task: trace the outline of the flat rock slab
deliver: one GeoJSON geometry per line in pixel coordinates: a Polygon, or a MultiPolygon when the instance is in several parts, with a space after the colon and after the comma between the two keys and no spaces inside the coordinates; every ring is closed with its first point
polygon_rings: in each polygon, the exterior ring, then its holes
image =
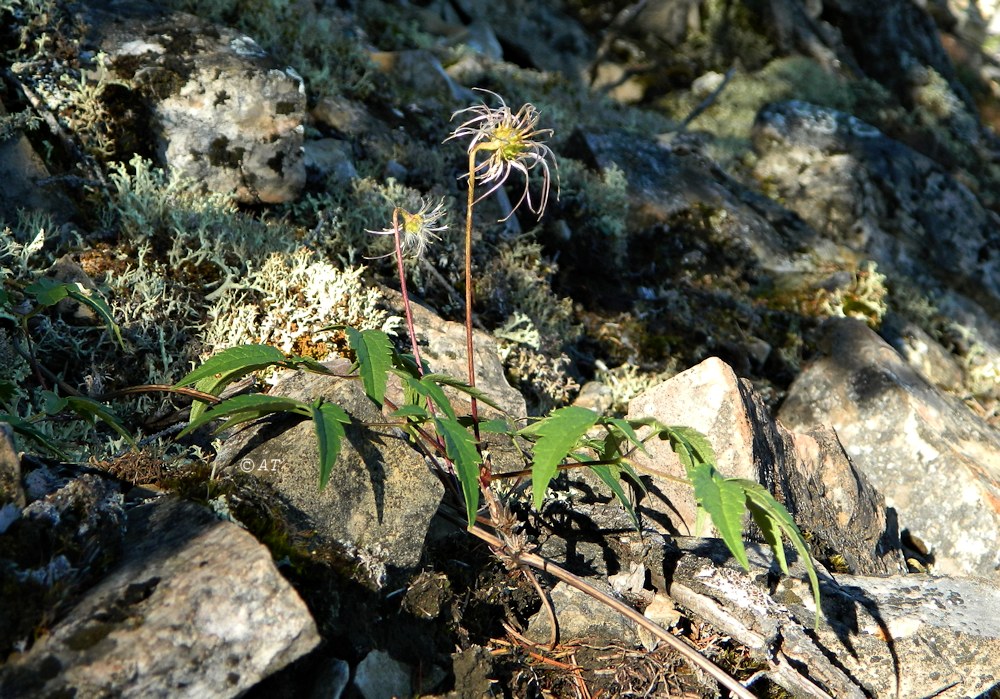
{"type": "Polygon", "coordinates": [[[137,507],[129,513],[124,557],[119,567],[95,587],[27,653],[10,658],[0,670],[0,697],[78,696],[222,698],[239,696],[262,679],[313,649],[320,641],[313,620],[302,600],[275,567],[268,550],[236,525],[220,521],[205,508],[170,498],[137,507]]]}
{"type": "Polygon", "coordinates": [[[825,326],[824,354],[808,366],[794,382],[779,413],[780,421],[793,429],[805,430],[821,425],[832,426],[857,467],[885,494],[886,503],[898,511],[899,525],[932,548],[936,572],[994,576],[1000,561],[1000,435],[958,400],[933,387],[898,354],[862,322],[851,319],[833,319],[825,326]]]}
{"type": "Polygon", "coordinates": [[[1000,608],[1000,586],[994,580],[923,575],[863,576],[830,576],[821,571],[821,624],[816,627],[813,597],[800,561],[790,561],[791,577],[781,577],[772,552],[759,544],[747,544],[750,572],[741,569],[721,540],[681,537],[670,541],[649,532],[615,544],[622,561],[640,561],[648,567],[652,584],[686,610],[747,647],[765,667],[764,674],[796,696],[845,699],[918,699],[931,696],[952,699],[982,695],[1000,685],[1000,623],[995,610],[1000,608]]]}

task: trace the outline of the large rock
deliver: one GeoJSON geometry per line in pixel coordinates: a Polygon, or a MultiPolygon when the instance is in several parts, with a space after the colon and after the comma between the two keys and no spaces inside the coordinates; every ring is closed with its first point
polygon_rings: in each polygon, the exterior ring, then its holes
{"type": "Polygon", "coordinates": [[[823,235],[877,262],[880,267],[922,282],[950,287],[968,295],[997,317],[1000,312],[1000,217],[983,206],[975,194],[935,161],[890,138],[872,126],[842,112],[797,101],[770,104],[758,114],[753,133],[754,145],[760,156],[754,171],[759,180],[768,182],[782,201],[823,235]]]}
{"type": "MultiPolygon", "coordinates": [[[[784,503],[800,527],[812,533],[817,553],[840,554],[852,572],[887,574],[905,570],[894,519],[887,513],[884,500],[844,452],[834,433],[818,429],[804,434],[794,434],[771,419],[765,406],[748,381],[739,379],[728,365],[714,357],[652,388],[630,401],[629,418],[653,417],[665,424],[690,426],[705,434],[715,451],[718,471],[726,476],[744,478],[763,483],[784,503]]],[[[696,509],[691,487],[655,476],[658,473],[684,479],[687,474],[667,442],[653,440],[647,444],[648,454],[636,454],[632,459],[641,472],[654,474],[653,488],[641,508],[650,519],[668,533],[690,534],[695,532],[696,509]]]]}
{"type": "MultiPolygon", "coordinates": [[[[1000,588],[994,580],[898,574],[890,577],[838,576],[836,580],[822,574],[821,626],[815,627],[815,606],[800,563],[791,565],[792,576],[771,584],[778,567],[770,551],[754,544],[747,548],[752,571],[745,573],[731,557],[723,542],[716,539],[682,539],[668,543],[648,533],[641,542],[637,538],[632,542],[649,569],[653,584],[691,612],[741,643],[766,667],[768,677],[797,696],[867,697],[913,699],[930,696],[953,698],[980,696],[1000,685],[1000,626],[995,610],[1000,603],[1000,588]]],[[[624,561],[631,559],[628,550],[618,550],[624,561]]]]}
{"type": "Polygon", "coordinates": [[[92,5],[87,14],[91,41],[106,53],[113,78],[124,82],[153,121],[136,127],[151,130],[162,163],[220,193],[234,191],[239,201],[249,203],[280,203],[296,198],[307,179],[302,151],[306,102],[302,77],[270,56],[248,36],[183,13],[159,11],[138,0],[92,5]]]}
{"type": "MultiPolygon", "coordinates": [[[[280,379],[270,393],[310,401],[320,397],[338,404],[355,419],[346,429],[346,436],[326,489],[319,490],[319,455],[312,421],[301,422],[289,417],[251,425],[228,438],[220,449],[215,463],[219,469],[236,469],[256,476],[272,484],[287,507],[282,514],[295,528],[315,532],[317,545],[328,544],[357,555],[373,583],[384,583],[387,572],[412,569],[420,560],[430,519],[436,512],[443,495],[443,487],[401,430],[385,426],[386,418],[365,395],[359,381],[298,372],[280,379]]],[[[350,363],[340,360],[328,365],[339,373],[347,373],[350,363]]]]}
{"type": "Polygon", "coordinates": [[[778,418],[792,429],[806,430],[821,425],[832,426],[857,466],[886,495],[886,503],[898,511],[900,526],[933,548],[936,569],[945,573],[995,575],[1000,559],[1000,436],[956,399],[930,385],[864,323],[851,319],[832,319],[825,328],[824,354],[808,366],[792,385],[778,418]]]}
{"type": "Polygon", "coordinates": [[[27,653],[12,657],[0,670],[0,695],[7,697],[69,696],[170,697],[235,697],[316,646],[320,640],[305,604],[276,569],[268,550],[238,526],[218,520],[208,509],[168,498],[129,511],[126,553],[119,567],[93,589],[27,653]]]}

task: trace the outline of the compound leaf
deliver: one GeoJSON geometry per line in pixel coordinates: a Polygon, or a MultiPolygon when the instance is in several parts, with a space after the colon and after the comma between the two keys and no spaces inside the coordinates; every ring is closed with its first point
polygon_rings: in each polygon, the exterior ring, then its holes
{"type": "MultiPolygon", "coordinates": [[[[285,359],[284,354],[276,348],[268,345],[239,345],[225,350],[211,357],[176,383],[176,387],[193,384],[197,390],[218,396],[227,385],[253,372],[261,370],[273,365],[282,364],[285,359]]],[[[207,404],[199,401],[192,404],[191,409],[190,421],[193,422],[201,417],[208,408],[207,404]]]]}
{"type": "Polygon", "coordinates": [[[311,406],[296,399],[280,396],[273,396],[257,394],[235,396],[221,402],[189,422],[188,426],[179,433],[179,437],[188,434],[199,427],[217,419],[226,419],[225,423],[214,431],[219,432],[240,423],[255,419],[264,415],[279,412],[292,412],[312,418],[311,406]]]}

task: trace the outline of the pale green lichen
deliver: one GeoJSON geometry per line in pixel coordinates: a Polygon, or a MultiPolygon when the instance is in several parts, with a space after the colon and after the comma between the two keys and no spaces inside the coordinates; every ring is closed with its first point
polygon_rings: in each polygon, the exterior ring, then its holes
{"type": "Polygon", "coordinates": [[[676,375],[677,369],[672,364],[670,368],[657,371],[645,371],[632,364],[624,364],[610,369],[602,362],[598,362],[595,378],[609,388],[611,393],[611,411],[616,414],[624,415],[628,410],[628,406],[631,400],[649,389],[676,375]]]}
{"type": "Polygon", "coordinates": [[[252,343],[272,345],[287,353],[309,354],[320,359],[335,351],[339,330],[323,329],[335,325],[349,325],[358,329],[378,329],[394,334],[402,319],[390,315],[379,306],[383,296],[376,287],[364,284],[364,267],[340,269],[322,260],[312,251],[301,248],[291,253],[273,253],[257,268],[250,269],[242,282],[223,293],[208,312],[208,321],[202,335],[207,351],[214,352],[236,345],[252,343]]]}

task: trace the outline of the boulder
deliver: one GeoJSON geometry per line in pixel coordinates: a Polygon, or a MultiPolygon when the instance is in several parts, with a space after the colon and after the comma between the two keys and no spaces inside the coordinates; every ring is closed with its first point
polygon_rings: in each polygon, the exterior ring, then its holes
{"type": "Polygon", "coordinates": [[[267,54],[253,39],[230,28],[214,25],[188,14],[155,9],[140,0],[111,3],[92,3],[86,12],[90,30],[87,39],[107,55],[106,66],[114,80],[122,82],[152,120],[140,126],[154,137],[156,151],[163,164],[217,192],[234,192],[238,201],[248,203],[280,203],[296,199],[306,181],[303,147],[306,101],[302,77],[267,54]]]}
{"type": "Polygon", "coordinates": [[[13,656],[0,670],[0,695],[7,697],[67,696],[172,697],[235,697],[318,645],[319,635],[304,603],[274,566],[269,551],[241,528],[219,520],[205,508],[168,497],[130,510],[121,565],[92,589],[26,653],[13,656]]]}
{"type": "MultiPolygon", "coordinates": [[[[983,695],[1000,685],[1000,624],[994,611],[1000,603],[1000,588],[994,580],[920,575],[896,575],[885,577],[838,575],[835,580],[821,572],[821,623],[815,626],[815,605],[801,563],[791,564],[792,575],[771,586],[778,567],[770,551],[754,544],[748,547],[751,572],[743,572],[720,539],[679,539],[669,542],[647,533],[641,543],[636,538],[634,550],[643,552],[642,559],[650,569],[652,582],[686,609],[745,646],[764,664],[763,674],[796,696],[913,699],[931,696],[954,698],[983,695]]],[[[629,552],[622,550],[623,560],[629,560],[629,552]]]]}
{"type": "MultiPolygon", "coordinates": [[[[653,417],[666,425],[683,425],[699,430],[710,440],[717,458],[716,468],[725,476],[743,478],[764,483],[787,508],[801,529],[811,532],[817,553],[840,554],[851,571],[883,575],[905,570],[893,514],[886,511],[884,499],[845,453],[835,434],[828,430],[815,430],[800,435],[789,431],[770,417],[765,405],[747,381],[739,379],[728,365],[714,357],[644,392],[630,402],[628,418],[653,417]]],[[[656,475],[685,478],[687,474],[667,442],[653,440],[647,444],[647,454],[634,454],[633,463],[643,473],[653,474],[652,486],[640,509],[660,530],[673,534],[695,534],[696,509],[692,488],[656,475]]]]}
{"type": "MultiPolygon", "coordinates": [[[[330,545],[356,555],[369,579],[378,586],[385,583],[390,572],[411,570],[419,562],[431,517],[437,511],[444,489],[402,431],[384,425],[386,417],[367,397],[358,381],[307,373],[291,373],[278,379],[270,393],[310,401],[320,397],[338,404],[355,419],[346,429],[346,436],[326,489],[319,490],[319,456],[313,424],[285,416],[253,424],[229,436],[219,450],[215,463],[218,470],[236,470],[259,477],[272,485],[286,508],[281,514],[296,529],[315,532],[314,546],[330,545]]],[[[346,374],[350,364],[342,359],[328,364],[334,371],[346,374]]]]}
{"type": "Polygon", "coordinates": [[[809,430],[821,425],[832,426],[859,470],[885,495],[887,504],[898,512],[900,526],[933,549],[935,568],[943,573],[995,575],[1000,559],[1000,436],[957,399],[940,391],[923,378],[865,324],[853,319],[830,319],[824,328],[823,354],[804,369],[791,387],[779,414],[780,421],[794,430],[809,430]]]}
{"type": "Polygon", "coordinates": [[[759,156],[754,175],[774,188],[777,196],[825,237],[877,262],[880,268],[928,284],[952,288],[972,298],[996,318],[1000,308],[1000,217],[982,204],[975,194],[941,165],[856,118],[839,111],[798,101],[770,104],[759,112],[753,130],[753,142],[759,156]]]}

